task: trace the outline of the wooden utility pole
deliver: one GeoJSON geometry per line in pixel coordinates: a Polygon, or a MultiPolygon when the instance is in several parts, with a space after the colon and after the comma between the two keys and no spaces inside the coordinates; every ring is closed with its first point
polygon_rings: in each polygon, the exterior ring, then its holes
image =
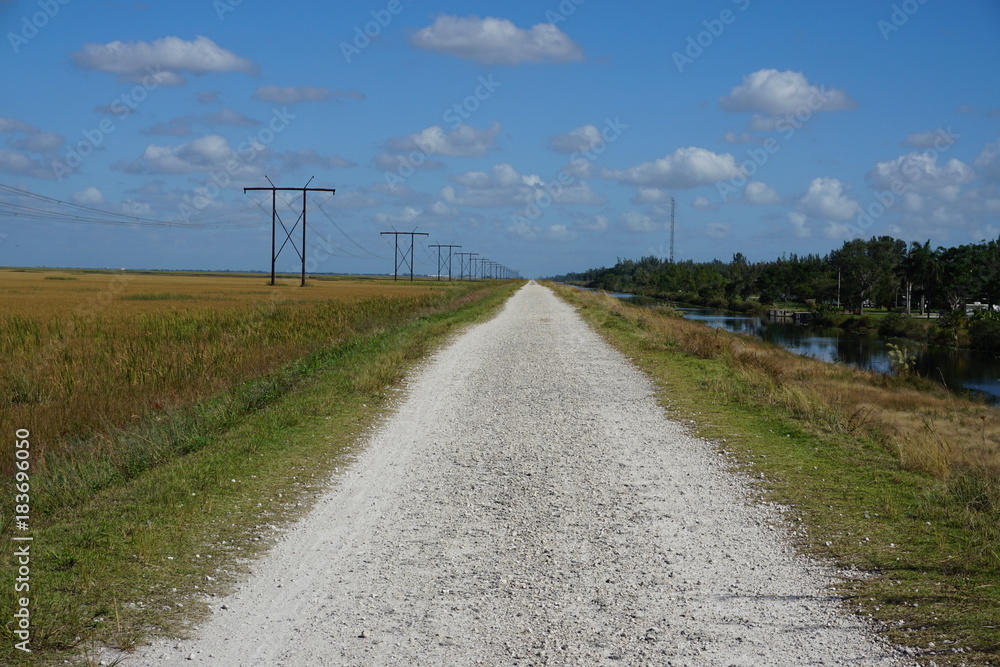
{"type": "Polygon", "coordinates": [[[437,276],[437,280],[441,280],[442,266],[442,261],[441,248],[448,248],[448,280],[452,281],[452,249],[463,247],[459,245],[437,244],[427,246],[430,247],[434,247],[438,248],[437,276]]]}
{"type": "Polygon", "coordinates": [[[307,183],[305,187],[297,188],[277,187],[267,178],[272,187],[258,187],[244,188],[244,192],[253,191],[270,190],[272,194],[272,232],[271,255],[271,272],[270,285],[275,285],[275,268],[276,260],[287,243],[291,241],[292,249],[299,255],[301,262],[301,286],[305,286],[306,282],[306,229],[307,193],[314,191],[330,192],[332,196],[336,189],[326,188],[309,188],[312,178],[307,183]],[[299,217],[289,230],[284,223],[277,214],[276,203],[276,192],[280,191],[302,191],[302,211],[299,217]],[[280,247],[276,250],[276,222],[280,222],[287,236],[280,247]],[[292,239],[292,235],[301,218],[302,226],[301,252],[292,239]]]}
{"type": "Polygon", "coordinates": [[[381,232],[380,235],[394,235],[395,239],[394,262],[394,281],[398,279],[398,271],[400,263],[399,256],[398,239],[400,235],[406,235],[410,236],[409,260],[407,260],[407,252],[404,250],[402,257],[404,263],[409,263],[410,275],[410,281],[413,282],[414,273],[413,269],[414,261],[414,238],[416,235],[429,236],[429,233],[409,232],[399,232],[394,230],[390,231],[381,232]]]}

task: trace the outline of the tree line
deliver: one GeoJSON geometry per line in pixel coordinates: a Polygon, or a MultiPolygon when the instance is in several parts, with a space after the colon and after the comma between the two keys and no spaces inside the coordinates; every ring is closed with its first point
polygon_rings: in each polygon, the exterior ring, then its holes
{"type": "Polygon", "coordinates": [[[861,315],[866,307],[895,308],[909,313],[952,312],[977,301],[992,306],[1000,303],[1000,242],[995,240],[957,246],[932,248],[930,243],[907,242],[888,236],[845,241],[842,247],[827,254],[787,255],[771,261],[751,263],[738,251],[728,263],[717,259],[711,262],[671,262],[651,255],[637,260],[619,258],[616,265],[558,276],[553,279],[610,291],[656,296],[723,307],[752,299],[763,306],[779,302],[838,305],[861,315]]]}

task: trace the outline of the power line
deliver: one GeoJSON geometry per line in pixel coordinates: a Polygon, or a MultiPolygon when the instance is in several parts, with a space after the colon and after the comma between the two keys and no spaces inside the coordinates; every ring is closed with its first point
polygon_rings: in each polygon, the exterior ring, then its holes
{"type": "Polygon", "coordinates": [[[264,187],[244,188],[244,192],[270,190],[272,194],[272,227],[271,260],[271,286],[275,285],[275,267],[276,259],[287,243],[291,242],[294,249],[301,259],[301,287],[306,285],[306,233],[307,193],[311,191],[319,191],[330,192],[332,197],[336,189],[324,188],[308,188],[311,178],[303,188],[277,188],[268,178],[271,188],[264,187]],[[277,195],[278,191],[302,191],[302,211],[290,231],[277,214],[277,195]],[[279,221],[287,236],[279,249],[275,252],[276,240],[276,225],[279,221]],[[301,253],[297,248],[291,234],[298,225],[300,219],[302,223],[301,253]]]}
{"type": "Polygon", "coordinates": [[[420,233],[415,231],[409,232],[399,232],[394,230],[392,231],[385,231],[380,233],[381,236],[390,235],[394,235],[395,239],[394,250],[394,281],[398,280],[398,273],[400,264],[399,245],[399,235],[410,235],[410,247],[408,253],[409,259],[407,259],[407,251],[404,249],[402,256],[402,262],[404,265],[408,264],[410,271],[410,281],[413,281],[414,272],[413,270],[414,262],[413,253],[415,236],[429,236],[429,233],[420,233]]]}
{"type": "Polygon", "coordinates": [[[448,271],[448,280],[452,281],[452,248],[461,248],[461,245],[434,244],[428,247],[438,247],[437,274],[437,278],[440,282],[442,270],[442,261],[441,248],[449,248],[447,261],[448,271]]]}

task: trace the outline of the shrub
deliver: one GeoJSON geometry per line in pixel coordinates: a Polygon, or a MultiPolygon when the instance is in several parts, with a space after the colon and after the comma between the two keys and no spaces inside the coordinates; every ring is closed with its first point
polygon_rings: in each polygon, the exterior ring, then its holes
{"type": "Polygon", "coordinates": [[[879,324],[878,331],[879,335],[887,338],[894,337],[904,338],[913,337],[917,332],[920,326],[913,319],[904,313],[898,312],[891,312],[882,318],[879,324]]]}
{"type": "Polygon", "coordinates": [[[1000,353],[1000,313],[993,311],[982,311],[974,316],[971,321],[969,333],[971,346],[975,349],[995,353],[1000,353]]]}

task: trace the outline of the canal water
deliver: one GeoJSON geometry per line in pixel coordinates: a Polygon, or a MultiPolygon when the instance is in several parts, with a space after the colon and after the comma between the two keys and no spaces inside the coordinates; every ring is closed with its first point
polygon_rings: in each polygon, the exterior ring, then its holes
{"type": "MultiPolygon", "coordinates": [[[[844,363],[863,369],[879,372],[890,372],[886,341],[875,334],[849,332],[836,328],[805,326],[753,316],[712,309],[674,305],[685,318],[702,322],[712,327],[736,333],[749,334],[779,345],[793,352],[825,361],[844,363]]],[[[1000,359],[968,350],[923,344],[906,340],[903,344],[916,356],[916,370],[922,375],[940,382],[942,378],[949,387],[956,388],[962,387],[981,394],[992,404],[1000,406],[1000,359]]]]}

